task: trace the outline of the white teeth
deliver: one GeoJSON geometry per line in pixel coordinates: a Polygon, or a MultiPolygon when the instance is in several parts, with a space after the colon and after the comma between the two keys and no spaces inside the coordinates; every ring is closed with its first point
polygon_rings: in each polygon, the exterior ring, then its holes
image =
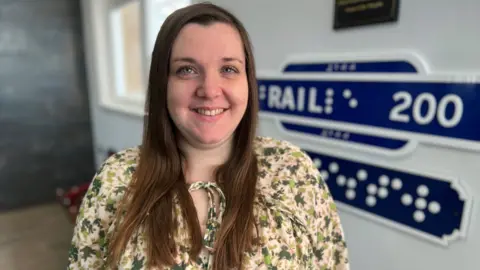
{"type": "Polygon", "coordinates": [[[196,109],[196,113],[197,112],[200,114],[210,116],[214,116],[219,114],[223,112],[225,110],[223,109],[208,110],[202,109],[196,109]]]}

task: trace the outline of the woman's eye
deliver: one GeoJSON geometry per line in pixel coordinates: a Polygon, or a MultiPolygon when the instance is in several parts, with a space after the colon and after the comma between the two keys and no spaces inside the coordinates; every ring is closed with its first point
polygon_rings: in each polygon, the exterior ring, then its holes
{"type": "Polygon", "coordinates": [[[236,68],[229,66],[223,68],[223,72],[230,73],[238,73],[238,70],[236,68]]]}
{"type": "Polygon", "coordinates": [[[195,73],[195,70],[191,67],[187,66],[185,67],[180,67],[179,70],[178,68],[176,73],[180,75],[187,75],[195,73]]]}

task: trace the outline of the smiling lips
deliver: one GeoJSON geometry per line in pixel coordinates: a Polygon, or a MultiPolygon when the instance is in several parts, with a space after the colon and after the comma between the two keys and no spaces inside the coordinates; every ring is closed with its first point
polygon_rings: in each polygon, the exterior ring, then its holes
{"type": "Polygon", "coordinates": [[[194,111],[201,115],[208,116],[216,116],[221,114],[228,109],[221,108],[213,109],[197,108],[192,110],[194,111]]]}

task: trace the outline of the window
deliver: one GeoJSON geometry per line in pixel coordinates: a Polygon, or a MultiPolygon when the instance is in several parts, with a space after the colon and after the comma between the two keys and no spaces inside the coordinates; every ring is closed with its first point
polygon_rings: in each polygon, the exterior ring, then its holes
{"type": "MultiPolygon", "coordinates": [[[[191,0],[149,0],[145,1],[145,8],[146,12],[145,14],[146,24],[147,48],[148,52],[151,52],[153,49],[156,37],[160,28],[164,21],[173,11],[191,4],[191,0]]],[[[150,55],[147,56],[150,57],[150,55]]]]}
{"type": "Polygon", "coordinates": [[[93,73],[91,86],[99,98],[99,104],[105,108],[136,115],[144,115],[144,104],[151,53],[159,30],[165,19],[174,11],[190,4],[190,0],[87,0],[81,1],[83,10],[86,34],[86,39],[89,58],[89,66],[93,73]]]}
{"type": "Polygon", "coordinates": [[[112,41],[112,57],[115,82],[114,87],[118,95],[122,97],[130,97],[141,98],[145,88],[145,83],[143,79],[143,63],[141,25],[140,20],[141,16],[140,9],[140,1],[131,1],[114,8],[111,12],[110,17],[110,25],[112,41]]]}

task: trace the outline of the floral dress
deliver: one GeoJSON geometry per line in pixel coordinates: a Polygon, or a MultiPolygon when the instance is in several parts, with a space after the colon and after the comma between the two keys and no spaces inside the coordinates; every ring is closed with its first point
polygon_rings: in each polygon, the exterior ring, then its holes
{"type": "MultiPolygon", "coordinates": [[[[288,142],[266,137],[256,137],[255,150],[258,159],[259,175],[257,186],[257,195],[254,201],[254,213],[259,230],[261,243],[256,250],[244,253],[244,269],[297,269],[344,270],[349,269],[348,254],[343,231],[335,204],[327,187],[308,155],[298,147],[288,142]]],[[[113,231],[115,211],[118,203],[125,191],[135,169],[139,154],[139,147],[134,147],[119,152],[105,161],[95,176],[82,202],[74,232],[69,257],[68,269],[108,269],[105,265],[108,243],[108,235],[113,231]]],[[[190,190],[206,189],[210,204],[205,235],[203,241],[204,247],[197,261],[190,259],[188,253],[189,237],[185,222],[182,218],[180,206],[175,208],[176,216],[179,226],[174,237],[177,244],[178,254],[176,267],[163,269],[175,269],[204,270],[211,269],[213,257],[212,249],[215,238],[215,234],[221,223],[222,214],[225,208],[225,199],[221,190],[215,183],[196,182],[190,186],[190,190]],[[218,195],[220,202],[218,209],[213,202],[214,193],[218,195]]],[[[141,228],[131,238],[119,263],[118,269],[142,270],[146,269],[146,236],[141,228]]]]}

